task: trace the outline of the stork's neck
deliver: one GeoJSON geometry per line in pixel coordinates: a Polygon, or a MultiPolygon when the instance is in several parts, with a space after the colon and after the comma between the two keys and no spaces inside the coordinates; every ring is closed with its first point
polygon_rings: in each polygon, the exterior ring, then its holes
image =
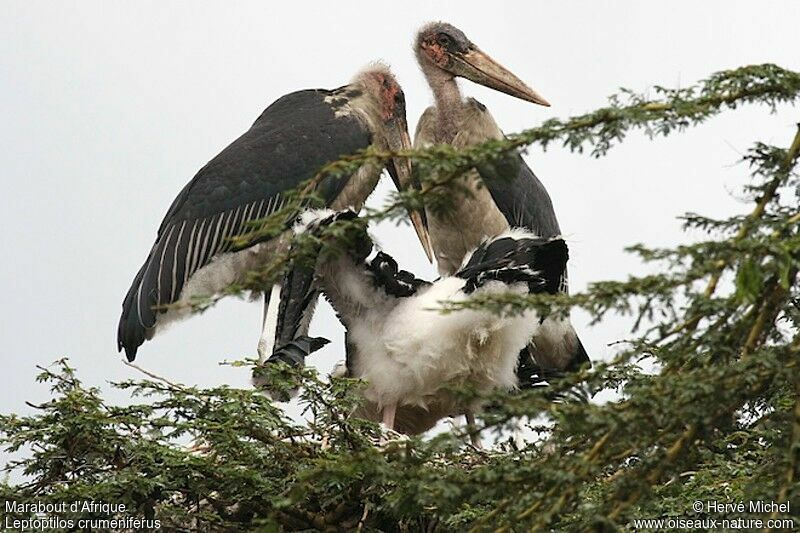
{"type": "Polygon", "coordinates": [[[457,83],[455,79],[451,74],[440,68],[424,61],[422,69],[434,94],[436,106],[436,140],[440,143],[451,143],[458,131],[462,116],[464,102],[457,83]]]}
{"type": "Polygon", "coordinates": [[[367,320],[374,320],[384,316],[387,310],[384,304],[388,302],[393,305],[399,300],[388,297],[375,283],[362,260],[355,260],[349,253],[342,253],[337,257],[321,261],[316,272],[323,293],[345,326],[349,328],[356,322],[367,320]]]}

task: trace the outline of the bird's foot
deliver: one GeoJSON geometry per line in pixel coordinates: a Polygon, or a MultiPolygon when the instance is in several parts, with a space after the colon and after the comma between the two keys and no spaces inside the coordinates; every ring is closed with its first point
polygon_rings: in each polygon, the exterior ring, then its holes
{"type": "Polygon", "coordinates": [[[391,442],[395,442],[403,438],[408,438],[393,430],[394,426],[397,405],[396,403],[384,406],[382,410],[381,434],[379,442],[379,447],[383,447],[391,442]]]}
{"type": "Polygon", "coordinates": [[[400,433],[381,424],[381,434],[376,445],[377,448],[384,449],[405,443],[411,438],[408,435],[400,433]]]}
{"type": "Polygon", "coordinates": [[[473,447],[477,450],[482,450],[483,448],[482,441],[480,436],[480,432],[476,425],[475,415],[473,411],[466,411],[465,416],[467,427],[467,431],[469,432],[470,442],[473,447]]]}
{"type": "Polygon", "coordinates": [[[470,435],[470,440],[472,447],[476,449],[477,450],[483,450],[483,446],[482,441],[479,434],[478,433],[474,433],[470,435]]]}

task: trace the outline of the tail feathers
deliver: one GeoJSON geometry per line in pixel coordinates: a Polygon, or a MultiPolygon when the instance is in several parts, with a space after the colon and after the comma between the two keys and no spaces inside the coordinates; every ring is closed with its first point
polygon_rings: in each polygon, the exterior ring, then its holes
{"type": "Polygon", "coordinates": [[[296,335],[303,325],[304,321],[308,319],[307,313],[318,296],[314,281],[314,267],[297,266],[286,273],[281,284],[280,300],[276,330],[274,334],[276,347],[290,342],[296,335]]]}
{"type": "Polygon", "coordinates": [[[128,361],[131,362],[135,359],[138,348],[151,336],[151,329],[155,322],[155,316],[150,308],[141,310],[139,294],[145,290],[142,284],[148,262],[145,263],[135,277],[122,305],[122,312],[118,327],[117,341],[118,345],[118,351],[124,350],[128,361]]]}
{"type": "Polygon", "coordinates": [[[577,342],[577,349],[574,353],[572,358],[565,369],[568,372],[574,372],[584,367],[591,368],[592,365],[591,360],[582,343],[578,337],[577,342]]]}
{"type": "MultiPolygon", "coordinates": [[[[567,375],[571,370],[544,370],[535,363],[527,350],[523,349],[520,353],[519,363],[516,372],[518,383],[518,391],[546,388],[567,375]]],[[[595,393],[587,383],[578,383],[565,390],[557,391],[550,391],[546,393],[550,400],[558,403],[569,402],[588,403],[595,393]]]]}
{"type": "MultiPolygon", "coordinates": [[[[531,388],[539,386],[548,381],[593,365],[582,343],[573,330],[570,324],[567,329],[548,327],[538,333],[530,344],[520,352],[517,370],[518,383],[520,388],[531,388]]],[[[545,324],[552,319],[545,319],[545,324]]]]}
{"type": "Polygon", "coordinates": [[[303,367],[305,358],[330,342],[328,339],[321,337],[311,337],[303,335],[295,338],[291,341],[277,348],[267,360],[268,364],[279,362],[284,362],[293,367],[303,367]]]}
{"type": "Polygon", "coordinates": [[[274,381],[269,374],[263,371],[269,365],[281,362],[288,364],[291,368],[303,368],[306,357],[331,341],[321,337],[310,337],[302,335],[273,351],[272,355],[266,360],[264,365],[258,365],[253,370],[252,382],[255,387],[262,390],[274,400],[284,402],[288,401],[297,394],[298,389],[291,385],[280,381],[274,381]]]}
{"type": "MultiPolygon", "coordinates": [[[[291,269],[287,271],[282,280],[276,327],[274,332],[275,346],[278,350],[291,344],[294,339],[306,331],[314,309],[319,292],[315,273],[319,254],[324,252],[323,243],[319,242],[310,249],[299,248],[300,256],[291,269]]],[[[324,208],[324,210],[308,210],[300,214],[292,230],[297,234],[305,233],[324,240],[323,229],[336,223],[357,220],[357,214],[351,210],[335,212],[324,208]]],[[[348,252],[356,251],[360,254],[364,238],[368,240],[368,248],[364,253],[365,257],[372,248],[365,229],[356,232],[354,246],[348,252]]],[[[349,226],[344,227],[349,230],[349,226]]]]}
{"type": "Polygon", "coordinates": [[[118,328],[118,351],[124,350],[129,361],[134,361],[139,346],[151,338],[155,332],[157,316],[166,311],[159,306],[174,303],[173,294],[180,294],[183,284],[183,277],[188,239],[180,239],[180,247],[170,242],[171,231],[165,240],[159,238],[153,246],[143,265],[136,275],[122,305],[122,313],[118,328]],[[176,271],[161,268],[162,264],[173,264],[173,258],[177,267],[176,271]],[[173,287],[173,277],[176,283],[173,287]]]}
{"type": "Polygon", "coordinates": [[[546,386],[548,378],[549,377],[536,362],[530,350],[528,346],[521,350],[518,357],[516,372],[518,388],[524,390],[546,386]]]}

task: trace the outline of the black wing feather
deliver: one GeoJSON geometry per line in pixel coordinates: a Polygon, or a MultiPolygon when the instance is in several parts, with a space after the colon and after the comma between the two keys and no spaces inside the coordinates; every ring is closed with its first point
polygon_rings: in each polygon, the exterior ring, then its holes
{"type": "Polygon", "coordinates": [[[463,290],[468,295],[490,281],[496,280],[508,284],[524,282],[528,284],[530,293],[545,292],[553,294],[558,292],[568,258],[567,244],[561,239],[552,239],[521,237],[502,237],[481,244],[470,257],[465,266],[454,275],[467,281],[463,290]]]}
{"type": "MultiPolygon", "coordinates": [[[[230,237],[244,233],[248,222],[268,215],[282,207],[282,193],[313,177],[324,164],[369,146],[372,140],[368,129],[354,118],[348,116],[336,117],[332,106],[324,100],[334,92],[323,90],[307,90],[286,95],[269,106],[246,132],[205,165],[174,199],[159,229],[157,239],[145,263],[137,274],[125,299],[118,330],[118,345],[132,361],[137,349],[152,332],[160,306],[166,306],[178,300],[185,284],[192,275],[218,255],[231,249],[230,237]]],[[[347,181],[347,177],[339,179],[329,179],[317,188],[327,202],[332,201],[347,181]]]]}
{"type": "Polygon", "coordinates": [[[519,154],[513,153],[492,164],[485,164],[478,167],[478,171],[498,208],[503,214],[511,227],[519,227],[527,229],[542,237],[549,238],[559,236],[561,232],[551,199],[544,186],[519,154]]]}
{"type": "Polygon", "coordinates": [[[378,252],[371,262],[365,263],[366,270],[371,274],[374,285],[378,288],[382,289],[387,295],[399,298],[407,298],[415,295],[420,289],[432,285],[428,281],[418,278],[408,271],[400,270],[395,259],[383,252],[378,252]]]}

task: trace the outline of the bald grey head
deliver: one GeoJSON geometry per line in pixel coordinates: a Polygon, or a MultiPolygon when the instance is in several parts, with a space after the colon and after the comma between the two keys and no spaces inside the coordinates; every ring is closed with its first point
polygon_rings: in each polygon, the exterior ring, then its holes
{"type": "Polygon", "coordinates": [[[443,22],[434,22],[423,26],[418,33],[415,43],[415,52],[421,67],[432,86],[440,82],[444,77],[462,77],[479,84],[524,100],[548,107],[550,103],[511,72],[478,48],[461,30],[450,24],[443,22]]]}
{"type": "MultiPolygon", "coordinates": [[[[402,89],[388,65],[375,61],[357,74],[349,86],[358,95],[350,101],[351,107],[359,109],[363,118],[367,121],[373,136],[373,142],[377,147],[397,154],[411,149],[411,142],[407,126],[405,99],[402,89]]],[[[403,191],[415,187],[417,182],[413,179],[410,159],[403,155],[390,158],[386,167],[398,190],[403,191]]],[[[428,258],[432,259],[432,250],[425,220],[421,213],[415,210],[409,210],[409,217],[428,258]]]]}
{"type": "Polygon", "coordinates": [[[431,61],[441,68],[445,68],[442,65],[449,54],[465,54],[470,50],[476,47],[466,36],[461,30],[450,24],[445,22],[431,22],[422,27],[418,32],[415,43],[415,52],[420,63],[423,64],[423,61],[431,61]],[[435,45],[447,54],[440,54],[436,59],[425,51],[432,49],[435,45]]]}
{"type": "MultiPolygon", "coordinates": [[[[349,86],[357,88],[360,93],[359,103],[368,116],[369,120],[379,123],[388,123],[392,121],[399,123],[404,123],[406,119],[404,94],[396,78],[387,64],[380,62],[373,62],[356,74],[349,86]]],[[[376,123],[373,127],[379,127],[376,123]]]]}

